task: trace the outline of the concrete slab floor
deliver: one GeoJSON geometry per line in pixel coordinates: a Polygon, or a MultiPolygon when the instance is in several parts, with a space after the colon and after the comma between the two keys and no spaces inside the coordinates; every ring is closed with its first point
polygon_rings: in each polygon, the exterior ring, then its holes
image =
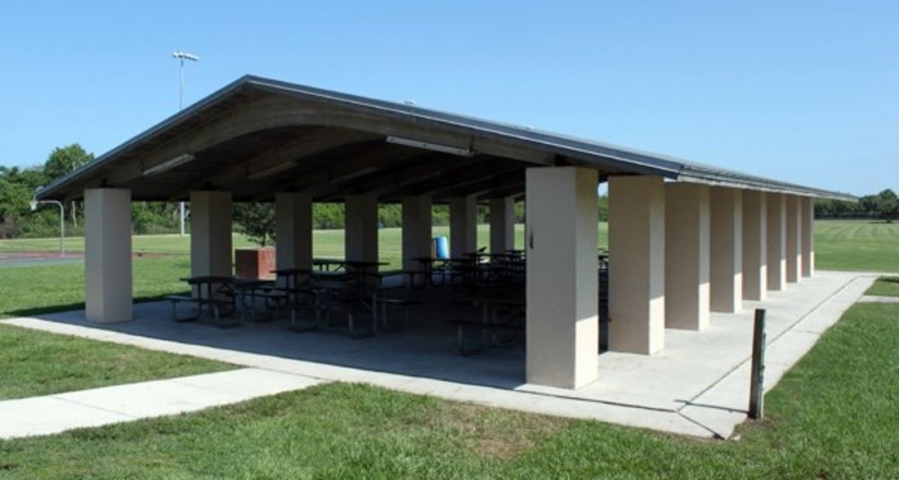
{"type": "Polygon", "coordinates": [[[296,375],[320,381],[363,382],[407,392],[434,395],[453,400],[559,416],[590,419],[693,436],[727,438],[746,417],[753,309],[767,309],[768,338],[766,390],[772,388],[783,374],[813,346],[818,337],[864,294],[877,275],[819,271],[814,278],[805,279],[781,292],[770,292],[766,302],[744,302],[743,314],[712,314],[711,327],[701,332],[666,330],[666,349],[655,357],[609,352],[600,355],[600,380],[576,391],[524,384],[524,344],[489,350],[482,355],[462,357],[456,348],[456,327],[447,320],[462,315],[477,315],[479,310],[446,302],[445,293],[432,292],[434,308],[411,308],[408,328],[355,341],[339,330],[297,334],[287,330],[285,320],[245,324],[237,328],[220,329],[208,324],[173,323],[168,302],[135,305],[136,321],[103,325],[87,323],[83,311],[4,320],[9,324],[219,360],[259,369],[296,375]]]}

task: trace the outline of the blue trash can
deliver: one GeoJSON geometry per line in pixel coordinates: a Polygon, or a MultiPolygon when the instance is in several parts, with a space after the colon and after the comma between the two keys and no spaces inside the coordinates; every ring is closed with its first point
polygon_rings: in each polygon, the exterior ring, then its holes
{"type": "Polygon", "coordinates": [[[433,238],[433,249],[434,257],[438,259],[449,259],[450,257],[449,253],[448,240],[446,236],[439,236],[433,238]]]}

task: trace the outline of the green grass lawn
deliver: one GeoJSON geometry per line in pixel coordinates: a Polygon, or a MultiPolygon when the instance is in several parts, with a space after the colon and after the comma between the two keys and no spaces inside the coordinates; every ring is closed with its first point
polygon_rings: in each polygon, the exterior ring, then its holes
{"type": "Polygon", "coordinates": [[[815,221],[815,243],[817,268],[827,270],[890,272],[899,272],[899,223],[887,223],[880,221],[815,221]]]}
{"type": "Polygon", "coordinates": [[[880,277],[869,289],[866,293],[866,295],[879,296],[899,296],[899,277],[880,277]]]}
{"type": "Polygon", "coordinates": [[[188,415],[76,431],[43,438],[0,441],[0,478],[572,478],[896,478],[899,474],[899,435],[895,434],[899,419],[899,383],[895,375],[899,368],[899,305],[855,305],[844,317],[767,397],[767,421],[742,426],[740,442],[701,441],[588,421],[576,421],[461,404],[429,397],[393,392],[363,385],[331,384],[188,415]]]}
{"type": "Polygon", "coordinates": [[[175,377],[233,369],[230,365],[183,355],[177,355],[146,350],[128,346],[30,330],[0,323],[0,400],[44,395],[133,382],[175,377]]]}

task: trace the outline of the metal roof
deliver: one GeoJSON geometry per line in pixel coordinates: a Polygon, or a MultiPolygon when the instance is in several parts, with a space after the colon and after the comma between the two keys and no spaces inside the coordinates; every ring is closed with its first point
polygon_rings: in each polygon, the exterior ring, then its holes
{"type": "Polygon", "coordinates": [[[209,188],[233,191],[238,200],[267,199],[275,191],[312,190],[319,201],[335,200],[356,192],[375,193],[387,200],[418,193],[434,193],[438,195],[474,194],[488,196],[524,194],[524,169],[535,166],[574,165],[596,168],[603,175],[656,175],[671,180],[818,197],[855,200],[851,195],[778,181],[670,157],[525,127],[438,111],[417,106],[373,99],[253,76],[244,76],[186,109],[156,125],[38,192],[39,198],[69,199],[81,196],[84,189],[104,186],[131,188],[135,199],[172,200],[185,197],[190,190],[209,188]],[[385,137],[393,135],[415,138],[438,138],[471,150],[473,158],[465,160],[447,153],[426,152],[401,146],[386,145],[385,137]],[[175,152],[196,154],[197,160],[166,174],[147,178],[146,171],[175,152]],[[282,168],[284,173],[257,181],[252,181],[267,169],[282,168]],[[318,151],[308,147],[314,139],[322,145],[318,151]],[[423,170],[417,178],[406,174],[416,168],[423,170]]]}

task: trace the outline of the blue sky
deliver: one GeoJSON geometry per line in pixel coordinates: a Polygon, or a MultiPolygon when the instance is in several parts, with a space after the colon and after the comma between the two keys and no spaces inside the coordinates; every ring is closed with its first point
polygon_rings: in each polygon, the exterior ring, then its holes
{"type": "Polygon", "coordinates": [[[571,1],[271,1],[233,2],[105,1],[73,2],[31,0],[4,3],[0,24],[0,165],[27,166],[42,163],[53,148],[77,142],[98,156],[178,111],[178,63],[170,55],[175,49],[197,53],[202,61],[186,66],[185,103],[189,105],[246,73],[395,101],[413,99],[422,106],[525,125],[661,153],[812,186],[862,194],[899,186],[899,2],[866,0],[724,1],[719,0],[571,1]]]}

